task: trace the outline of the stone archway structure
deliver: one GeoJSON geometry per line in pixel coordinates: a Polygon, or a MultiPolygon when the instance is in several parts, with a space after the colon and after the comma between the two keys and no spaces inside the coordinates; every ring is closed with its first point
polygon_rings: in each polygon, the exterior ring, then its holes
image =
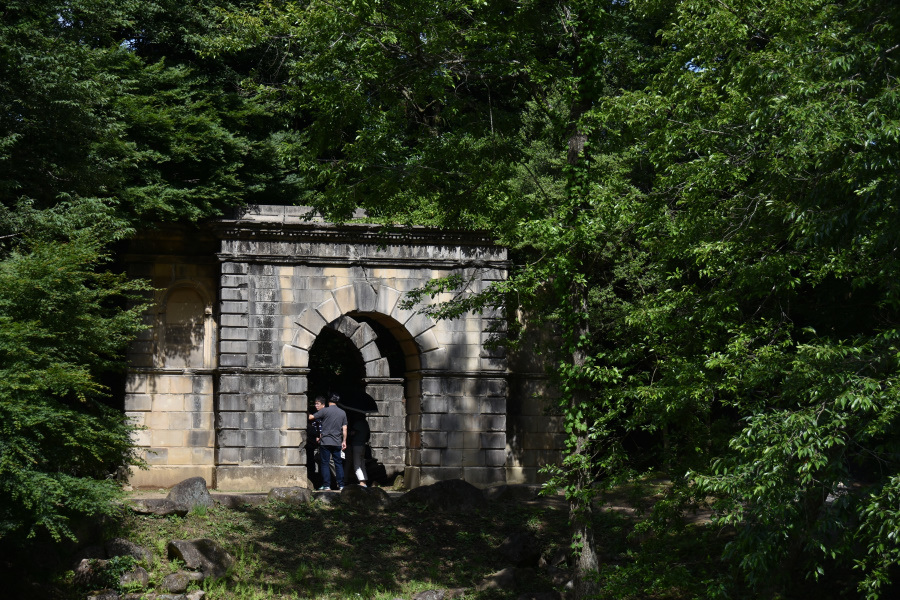
{"type": "MultiPolygon", "coordinates": [[[[558,459],[561,441],[556,420],[543,414],[541,377],[525,372],[513,373],[503,352],[484,348],[491,331],[503,330],[499,315],[486,312],[438,322],[402,304],[403,295],[433,279],[456,273],[463,275],[470,293],[507,277],[507,251],[479,233],[415,228],[393,229],[366,223],[335,225],[313,218],[304,207],[255,206],[233,218],[214,221],[195,231],[171,230],[141,237],[127,257],[131,274],[149,278],[159,291],[157,314],[164,312],[165,298],[184,296],[191,310],[199,312],[186,293],[172,295],[173,288],[196,290],[197,298],[217,298],[215,309],[205,311],[202,330],[189,315],[204,348],[216,348],[201,361],[165,361],[160,358],[173,354],[159,317],[149,321],[154,325],[133,345],[125,402],[127,415],[144,428],[135,439],[151,468],[132,475],[133,486],[168,486],[198,474],[219,489],[242,490],[306,484],[305,441],[308,409],[309,351],[325,327],[348,337],[364,360],[366,389],[379,403],[379,413],[370,417],[373,451],[391,475],[402,472],[408,487],[458,477],[480,486],[511,482],[534,482],[540,465],[558,459]],[[385,335],[402,355],[385,356],[385,335]]],[[[196,349],[182,348],[181,354],[194,357],[196,349]]]]}

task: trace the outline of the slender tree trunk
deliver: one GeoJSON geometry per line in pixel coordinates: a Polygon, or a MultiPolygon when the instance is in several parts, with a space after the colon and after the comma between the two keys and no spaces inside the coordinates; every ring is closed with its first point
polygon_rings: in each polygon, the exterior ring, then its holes
{"type": "MultiPolygon", "coordinates": [[[[591,460],[579,461],[579,468],[572,475],[575,480],[575,492],[570,499],[570,522],[573,529],[573,539],[579,546],[575,567],[574,586],[575,598],[580,599],[595,596],[598,590],[597,574],[599,567],[599,562],[593,530],[593,499],[589,489],[593,482],[593,476],[590,468],[591,460]]],[[[588,310],[587,292],[583,285],[574,284],[572,301],[578,312],[578,318],[572,332],[575,341],[587,339],[590,329],[587,319],[588,310]]],[[[579,414],[580,408],[590,400],[589,391],[580,385],[576,385],[572,397],[572,416],[579,414]]],[[[574,451],[581,456],[587,455],[590,451],[585,427],[579,427],[574,451]]],[[[578,369],[583,368],[586,361],[585,351],[580,344],[575,344],[572,354],[573,365],[578,369]]]]}

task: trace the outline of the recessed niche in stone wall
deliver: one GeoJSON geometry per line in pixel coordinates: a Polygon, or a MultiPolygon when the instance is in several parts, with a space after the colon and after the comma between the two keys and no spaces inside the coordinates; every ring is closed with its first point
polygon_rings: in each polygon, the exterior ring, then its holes
{"type": "Polygon", "coordinates": [[[205,335],[204,320],[205,308],[204,303],[198,292],[190,288],[178,288],[171,291],[166,300],[164,316],[164,337],[162,345],[162,354],[164,358],[165,367],[174,368],[199,368],[204,366],[205,335]]]}

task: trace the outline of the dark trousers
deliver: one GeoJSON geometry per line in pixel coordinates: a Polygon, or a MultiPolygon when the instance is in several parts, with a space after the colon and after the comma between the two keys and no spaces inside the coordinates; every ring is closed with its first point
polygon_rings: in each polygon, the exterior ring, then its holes
{"type": "Polygon", "coordinates": [[[341,456],[341,447],[338,445],[324,445],[320,445],[321,472],[323,479],[323,487],[331,488],[331,476],[329,464],[333,457],[338,488],[344,488],[343,460],[341,456]]]}

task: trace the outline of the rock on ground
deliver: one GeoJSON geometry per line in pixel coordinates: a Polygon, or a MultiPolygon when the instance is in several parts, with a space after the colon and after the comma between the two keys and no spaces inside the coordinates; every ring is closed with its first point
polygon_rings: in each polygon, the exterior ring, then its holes
{"type": "Polygon", "coordinates": [[[190,572],[180,570],[174,573],[168,575],[161,581],[161,588],[172,593],[181,593],[185,592],[192,581],[200,581],[204,578],[202,573],[190,572]]]}
{"type": "Polygon", "coordinates": [[[349,485],[344,487],[340,494],[340,500],[351,507],[372,510],[380,510],[385,508],[390,504],[391,500],[386,491],[379,487],[366,487],[358,485],[349,485]]]}
{"type": "Polygon", "coordinates": [[[152,553],[145,548],[128,540],[121,538],[115,538],[105,543],[105,550],[108,558],[120,556],[130,556],[147,564],[152,563],[152,553]]]}
{"type": "Polygon", "coordinates": [[[149,514],[161,516],[166,516],[174,514],[180,516],[185,516],[190,510],[183,505],[177,504],[168,499],[148,498],[146,499],[136,499],[129,501],[133,511],[140,514],[149,514]]]}
{"type": "Polygon", "coordinates": [[[214,501],[209,492],[207,486],[205,479],[201,477],[194,477],[185,480],[172,487],[167,495],[167,499],[177,505],[184,507],[189,511],[196,506],[202,506],[211,509],[214,505],[214,501]]]}
{"type": "Polygon", "coordinates": [[[92,587],[97,585],[101,582],[102,574],[109,561],[101,559],[82,559],[74,570],[74,581],[77,585],[85,587],[92,587]]]}
{"type": "Polygon", "coordinates": [[[302,487],[280,487],[276,488],[272,488],[267,497],[272,500],[276,500],[291,505],[301,505],[309,503],[312,498],[312,493],[308,488],[302,487]]]}
{"type": "Polygon", "coordinates": [[[119,581],[120,587],[138,587],[140,590],[146,588],[149,583],[150,575],[143,567],[138,566],[120,576],[119,581]]]}
{"type": "Polygon", "coordinates": [[[481,490],[461,479],[455,479],[438,482],[433,484],[416,488],[406,493],[395,501],[395,505],[422,504],[433,511],[442,512],[468,511],[485,507],[487,503],[481,490]]]}
{"type": "Polygon", "coordinates": [[[516,568],[512,567],[508,567],[500,571],[489,576],[476,586],[476,591],[482,591],[499,589],[500,590],[514,588],[516,581],[516,568]]]}
{"type": "Polygon", "coordinates": [[[198,539],[190,541],[176,540],[170,541],[167,546],[168,558],[181,560],[188,569],[199,569],[207,577],[224,577],[234,564],[236,560],[216,542],[209,539],[198,539]]]}

